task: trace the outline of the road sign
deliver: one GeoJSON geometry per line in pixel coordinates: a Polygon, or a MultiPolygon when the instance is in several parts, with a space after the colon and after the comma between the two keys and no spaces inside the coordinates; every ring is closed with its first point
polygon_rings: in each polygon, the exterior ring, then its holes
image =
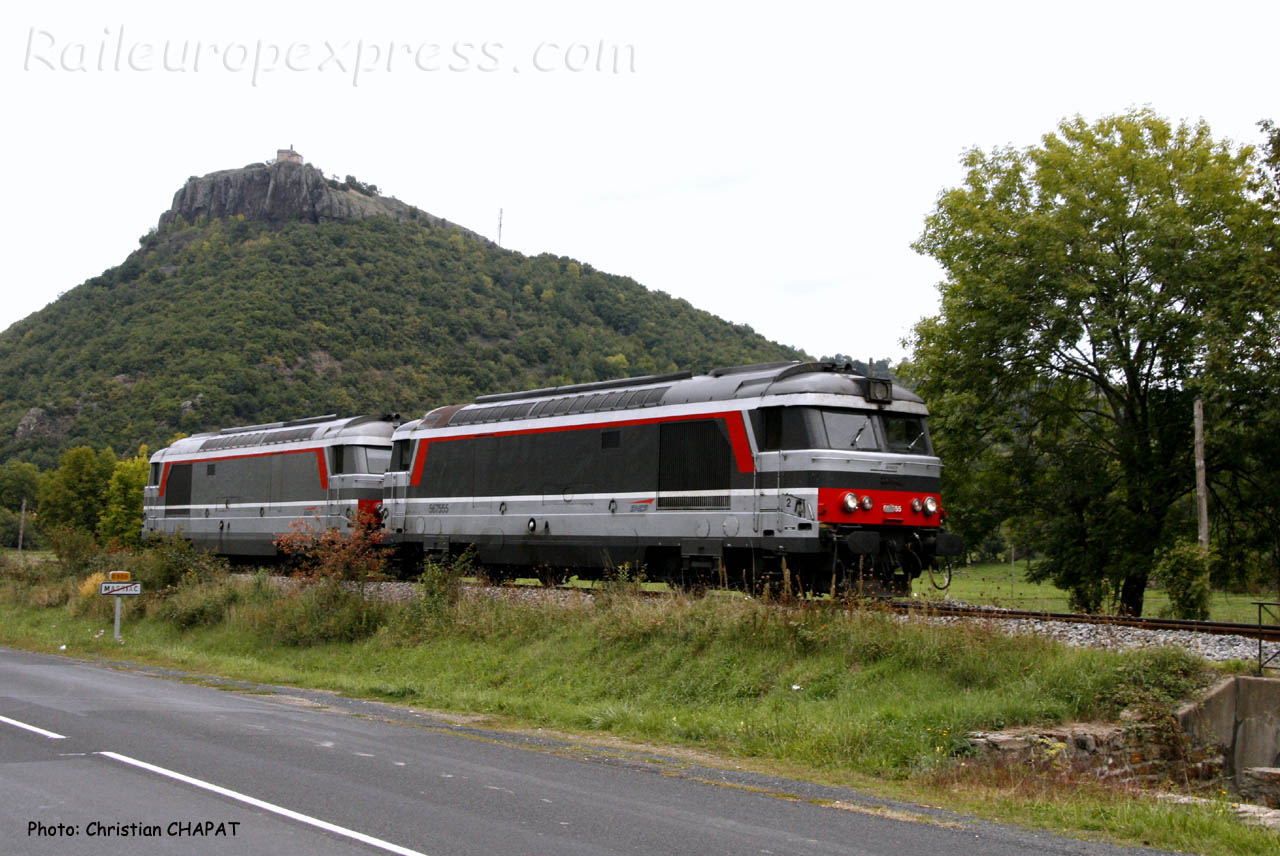
{"type": "Polygon", "coordinates": [[[131,580],[131,573],[128,571],[110,571],[108,574],[108,580],[112,582],[127,582],[131,580]]]}
{"type": "Polygon", "coordinates": [[[121,583],[117,582],[102,582],[100,585],[100,595],[141,595],[141,582],[135,582],[121,583]]]}

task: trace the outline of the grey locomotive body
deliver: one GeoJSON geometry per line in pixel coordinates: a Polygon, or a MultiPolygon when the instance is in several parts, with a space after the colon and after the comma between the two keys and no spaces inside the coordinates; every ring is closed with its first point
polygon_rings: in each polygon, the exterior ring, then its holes
{"type": "Polygon", "coordinates": [[[277,553],[275,542],[295,520],[305,520],[320,529],[350,527],[361,511],[376,513],[381,499],[383,473],[390,457],[391,436],[399,418],[390,416],[345,418],[321,417],[231,429],[181,439],[151,456],[148,483],[144,493],[143,537],[182,536],[201,548],[229,556],[274,557],[277,553]]]}
{"type": "Polygon", "coordinates": [[[939,492],[940,463],[930,449],[924,405],[916,395],[885,380],[867,379],[832,363],[784,363],[721,369],[699,377],[684,373],[481,397],[471,405],[442,407],[397,428],[383,496],[389,539],[408,557],[473,548],[493,576],[539,567],[591,578],[620,565],[644,566],[649,577],[687,585],[725,584],[752,588],[773,577],[817,592],[858,586],[872,590],[902,591],[926,568],[961,549],[960,539],[943,532],[939,492]]]}

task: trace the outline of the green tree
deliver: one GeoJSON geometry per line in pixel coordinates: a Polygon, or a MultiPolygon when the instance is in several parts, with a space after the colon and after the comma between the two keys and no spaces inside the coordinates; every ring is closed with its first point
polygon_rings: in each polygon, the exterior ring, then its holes
{"type": "Polygon", "coordinates": [[[1259,293],[1241,294],[1240,299],[1252,303],[1257,313],[1256,322],[1220,360],[1206,387],[1206,411],[1212,541],[1221,560],[1212,564],[1217,584],[1240,588],[1268,580],[1280,589],[1280,529],[1274,525],[1274,510],[1280,503],[1280,445],[1274,441],[1280,434],[1280,392],[1274,379],[1280,374],[1280,316],[1268,298],[1280,280],[1280,126],[1266,120],[1259,123],[1264,135],[1255,190],[1271,216],[1264,254],[1265,274],[1260,279],[1270,285],[1259,293]]]}
{"type": "Polygon", "coordinates": [[[1271,214],[1255,192],[1258,173],[1252,150],[1213,140],[1205,123],[1173,125],[1144,109],[1090,123],[1079,117],[1065,120],[1036,147],[967,152],[965,183],[943,194],[914,248],[937,259],[945,269],[940,312],[915,327],[910,373],[931,405],[949,487],[971,508],[984,500],[1001,506],[1002,516],[1024,515],[1038,521],[1036,546],[1048,557],[1036,570],[1071,591],[1077,606],[1095,610],[1114,597],[1124,611],[1140,615],[1153,556],[1173,539],[1170,508],[1192,488],[1191,400],[1212,375],[1234,358],[1235,347],[1280,307],[1263,261],[1271,214]],[[999,496],[965,496],[964,485],[998,485],[999,496]]]}
{"type": "Polygon", "coordinates": [[[148,449],[144,444],[135,457],[117,462],[105,490],[103,506],[98,525],[98,533],[102,539],[114,539],[123,544],[134,545],[140,543],[144,492],[148,474],[148,449]]]}
{"type": "Polygon", "coordinates": [[[46,476],[38,491],[40,525],[46,532],[56,528],[65,527],[92,534],[97,526],[107,485],[115,469],[116,458],[109,449],[98,452],[87,446],[81,446],[69,450],[62,455],[59,468],[46,476]]]}
{"type": "Polygon", "coordinates": [[[29,509],[34,509],[35,505],[39,480],[39,470],[33,463],[11,460],[0,466],[0,507],[14,511],[19,511],[24,499],[29,509]]]}

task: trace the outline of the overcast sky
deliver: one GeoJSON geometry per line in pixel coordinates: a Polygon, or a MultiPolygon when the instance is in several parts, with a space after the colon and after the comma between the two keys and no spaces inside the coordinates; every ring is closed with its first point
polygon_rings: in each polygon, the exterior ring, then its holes
{"type": "Polygon", "coordinates": [[[901,358],[913,323],[937,310],[938,267],[910,249],[940,191],[961,181],[959,158],[968,146],[1031,145],[1068,115],[1094,118],[1145,104],[1170,119],[1206,119],[1219,139],[1256,143],[1258,119],[1280,117],[1274,49],[1280,3],[1097,3],[629,3],[236,3],[8,3],[3,7],[4,197],[5,270],[0,330],[128,256],[188,177],[265,160],[290,144],[327,174],[354,175],[411,204],[497,239],[498,209],[504,210],[502,245],[525,253],[566,255],[665,292],[809,353],[901,358]]]}

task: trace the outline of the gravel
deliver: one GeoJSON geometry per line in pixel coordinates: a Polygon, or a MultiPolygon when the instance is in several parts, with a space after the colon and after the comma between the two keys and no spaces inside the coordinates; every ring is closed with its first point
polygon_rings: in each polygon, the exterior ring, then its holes
{"type": "MultiPolygon", "coordinates": [[[[950,624],[963,621],[987,624],[1005,633],[1025,633],[1046,636],[1071,646],[1118,650],[1172,645],[1184,648],[1212,662],[1240,661],[1257,661],[1259,649],[1257,640],[1235,635],[1223,635],[1177,630],[1160,630],[1035,619],[1011,619],[956,617],[928,617],[914,616],[910,619],[950,624]]],[[[1263,658],[1274,655],[1280,648],[1280,644],[1263,642],[1263,658]]]]}

